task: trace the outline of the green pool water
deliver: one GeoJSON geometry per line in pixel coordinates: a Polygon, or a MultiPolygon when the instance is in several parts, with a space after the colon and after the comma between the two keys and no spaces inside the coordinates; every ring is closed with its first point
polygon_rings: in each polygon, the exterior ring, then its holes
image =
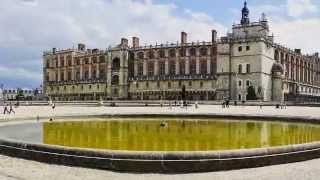
{"type": "Polygon", "coordinates": [[[146,118],[120,118],[116,119],[93,119],[89,121],[62,122],[46,123],[43,124],[43,142],[46,144],[84,148],[111,150],[148,151],[205,151],[220,150],[243,149],[268,147],[307,143],[320,140],[320,125],[295,123],[273,122],[267,122],[247,120],[234,120],[202,119],[198,120],[181,118],[182,119],[146,118]]]}

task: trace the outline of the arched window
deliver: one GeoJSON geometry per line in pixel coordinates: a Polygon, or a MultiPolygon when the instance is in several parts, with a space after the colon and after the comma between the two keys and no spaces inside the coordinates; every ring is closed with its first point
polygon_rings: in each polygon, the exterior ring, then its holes
{"type": "Polygon", "coordinates": [[[143,52],[139,52],[137,55],[139,59],[144,59],[144,53],[143,52]]]}
{"type": "Polygon", "coordinates": [[[111,84],[114,85],[119,85],[119,76],[118,75],[114,75],[113,77],[112,75],[112,79],[111,84]]]}
{"type": "Polygon", "coordinates": [[[120,59],[118,58],[114,58],[112,62],[112,70],[119,70],[120,68],[120,59]]]}
{"type": "Polygon", "coordinates": [[[159,57],[161,58],[165,58],[165,50],[160,49],[162,50],[159,51],[159,57]]]}
{"type": "Polygon", "coordinates": [[[208,49],[204,47],[200,49],[200,55],[203,56],[207,56],[208,54],[208,49]]]}
{"type": "Polygon", "coordinates": [[[173,58],[174,57],[176,57],[176,53],[175,49],[170,49],[169,52],[169,56],[173,58]]]}
{"type": "Polygon", "coordinates": [[[189,52],[190,54],[190,56],[196,56],[196,49],[195,48],[191,48],[189,52]]]}

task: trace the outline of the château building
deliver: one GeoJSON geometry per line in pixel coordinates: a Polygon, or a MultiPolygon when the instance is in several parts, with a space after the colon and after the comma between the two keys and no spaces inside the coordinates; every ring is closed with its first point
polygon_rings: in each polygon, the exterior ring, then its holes
{"type": "Polygon", "coordinates": [[[217,37],[217,30],[212,30],[211,42],[188,42],[186,32],[181,32],[181,41],[177,43],[171,43],[146,46],[140,46],[138,37],[133,37],[131,46],[126,38],[122,38],[119,45],[105,50],[93,49],[86,49],[85,44],[79,44],[77,48],[62,50],[53,49],[49,52],[44,52],[43,58],[44,70],[44,90],[45,94],[55,100],[88,100],[109,99],[154,100],[164,99],[177,100],[181,98],[181,89],[185,87],[188,100],[220,100],[226,98],[242,101],[246,100],[281,101],[285,100],[320,101],[320,63],[319,54],[309,55],[303,55],[300,49],[291,50],[276,43],[270,32],[267,18],[263,14],[258,22],[250,22],[249,10],[245,1],[240,24],[233,25],[232,32],[222,37],[217,37]]]}

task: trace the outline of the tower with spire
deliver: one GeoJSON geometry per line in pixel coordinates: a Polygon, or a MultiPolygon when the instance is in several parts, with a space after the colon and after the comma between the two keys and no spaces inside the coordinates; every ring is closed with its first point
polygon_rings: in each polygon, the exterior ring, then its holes
{"type": "Polygon", "coordinates": [[[247,1],[244,2],[244,7],[242,9],[242,15],[241,24],[244,25],[249,24],[250,23],[249,14],[249,10],[247,6],[247,1]]]}

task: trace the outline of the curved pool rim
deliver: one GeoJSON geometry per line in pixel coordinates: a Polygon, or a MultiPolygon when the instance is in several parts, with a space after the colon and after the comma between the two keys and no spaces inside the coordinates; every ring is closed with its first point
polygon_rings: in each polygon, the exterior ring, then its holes
{"type": "MultiPolygon", "coordinates": [[[[0,154],[20,158],[52,164],[82,167],[89,168],[102,169],[125,172],[146,173],[183,173],[206,172],[230,170],[259,167],[273,165],[304,161],[313,159],[320,158],[320,142],[266,148],[214,151],[171,152],[152,152],[130,151],[100,150],[74,148],[52,145],[39,144],[24,142],[20,142],[16,140],[4,139],[0,139],[0,154]]],[[[229,116],[188,115],[184,116],[178,115],[161,115],[167,117],[212,118],[245,119],[255,119],[255,121],[274,121],[274,119],[283,122],[306,123],[320,124],[320,119],[312,118],[303,118],[299,117],[295,118],[290,117],[268,116],[229,116]]],[[[142,116],[144,115],[119,115],[118,117],[152,117],[152,115],[142,116]]],[[[78,117],[73,117],[59,117],[68,121],[78,117]]],[[[87,116],[88,118],[97,117],[107,117],[105,116],[87,116]]]]}

